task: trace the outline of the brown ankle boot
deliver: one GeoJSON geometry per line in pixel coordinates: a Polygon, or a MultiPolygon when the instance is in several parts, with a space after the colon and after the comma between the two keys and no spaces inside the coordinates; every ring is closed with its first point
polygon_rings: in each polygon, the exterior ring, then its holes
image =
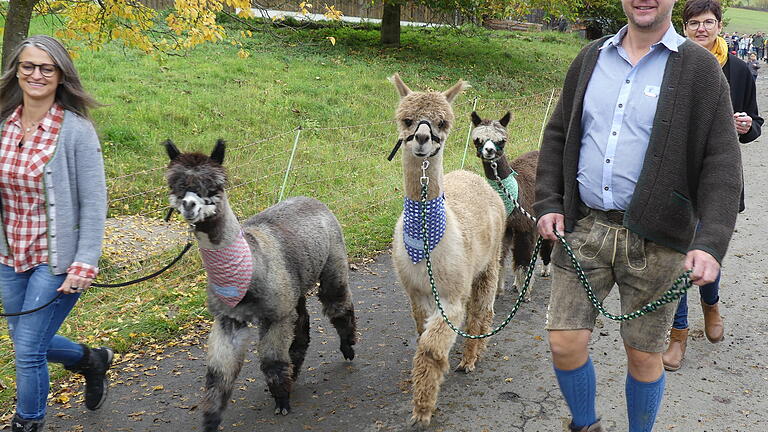
{"type": "Polygon", "coordinates": [[[722,341],[724,338],[724,327],[723,320],[719,312],[719,302],[713,305],[709,305],[702,301],[701,302],[704,317],[705,329],[705,335],[710,342],[715,343],[722,341]]]}
{"type": "Polygon", "coordinates": [[[669,345],[666,351],[662,354],[662,358],[664,367],[667,371],[676,371],[681,368],[687,345],[688,329],[681,329],[671,328],[669,345]]]}

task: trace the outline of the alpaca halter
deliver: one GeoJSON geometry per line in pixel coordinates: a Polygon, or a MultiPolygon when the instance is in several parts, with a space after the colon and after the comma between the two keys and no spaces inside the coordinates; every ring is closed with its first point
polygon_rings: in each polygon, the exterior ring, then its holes
{"type": "Polygon", "coordinates": [[[243,235],[241,230],[233,243],[221,249],[211,249],[199,248],[207,275],[209,288],[216,297],[230,307],[235,307],[245,296],[252,276],[253,268],[253,261],[250,248],[243,235]]]}
{"type": "MultiPolygon", "coordinates": [[[[430,136],[432,141],[438,144],[436,150],[426,157],[432,157],[436,155],[440,150],[443,147],[439,145],[441,142],[441,138],[436,135],[432,132],[432,128],[430,122],[426,120],[423,120],[419,122],[414,130],[415,132],[423,124],[427,125],[430,131],[430,136]]],[[[403,142],[409,142],[415,138],[415,133],[410,135],[403,140],[402,138],[398,140],[390,154],[387,159],[390,161],[393,159],[403,142]]]]}

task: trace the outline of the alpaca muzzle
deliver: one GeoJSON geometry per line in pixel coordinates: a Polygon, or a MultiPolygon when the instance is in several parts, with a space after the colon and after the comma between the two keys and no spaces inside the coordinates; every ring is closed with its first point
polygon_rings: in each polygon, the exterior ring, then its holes
{"type": "Polygon", "coordinates": [[[426,125],[428,129],[428,134],[418,134],[419,138],[417,141],[421,146],[428,141],[424,138],[420,138],[426,136],[431,139],[436,146],[436,149],[430,154],[424,157],[433,157],[439,152],[442,147],[441,145],[441,138],[432,131],[431,123],[426,120],[422,120],[416,126],[414,134],[409,135],[404,139],[399,139],[390,153],[387,159],[390,161],[392,160],[403,143],[403,142],[407,143],[417,138],[417,134],[422,125],[426,125]]]}

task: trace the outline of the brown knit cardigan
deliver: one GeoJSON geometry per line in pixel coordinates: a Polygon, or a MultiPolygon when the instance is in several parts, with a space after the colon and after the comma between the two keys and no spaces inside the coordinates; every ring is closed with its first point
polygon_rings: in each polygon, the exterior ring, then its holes
{"type": "MultiPolygon", "coordinates": [[[[722,262],[732,235],[739,207],[739,198],[742,185],[740,148],[732,117],[732,108],[728,84],[716,59],[705,49],[690,41],[686,41],[668,59],[644,164],[633,196],[624,218],[623,225],[640,236],[683,253],[695,249],[704,250],[722,262]],[[695,233],[696,223],[701,220],[700,230],[695,233]]],[[[578,187],[576,179],[582,135],[581,120],[585,90],[593,72],[604,39],[588,44],[571,64],[566,76],[561,96],[544,133],[539,159],[534,210],[539,217],[548,213],[560,213],[565,215],[566,231],[572,231],[576,220],[582,217],[578,187]]]]}

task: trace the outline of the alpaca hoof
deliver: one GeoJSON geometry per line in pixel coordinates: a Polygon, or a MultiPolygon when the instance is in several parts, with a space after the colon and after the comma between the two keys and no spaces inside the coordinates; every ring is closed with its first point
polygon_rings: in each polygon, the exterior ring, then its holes
{"type": "Polygon", "coordinates": [[[419,414],[413,413],[413,414],[410,420],[410,424],[411,430],[418,431],[422,431],[426,429],[429,425],[431,420],[431,414],[419,414]]]}
{"type": "Polygon", "coordinates": [[[286,397],[285,400],[276,400],[276,404],[274,412],[275,415],[281,415],[285,416],[289,414],[290,410],[290,406],[289,401],[286,397]]]}
{"type": "Polygon", "coordinates": [[[472,372],[475,370],[475,366],[474,362],[471,363],[463,361],[457,366],[456,371],[457,372],[463,372],[467,374],[472,372]]]}
{"type": "Polygon", "coordinates": [[[342,343],[340,347],[340,349],[345,359],[351,361],[353,360],[355,356],[355,352],[351,344],[346,344],[342,343]]]}
{"type": "Polygon", "coordinates": [[[544,265],[542,268],[540,275],[543,277],[549,277],[551,273],[550,269],[550,265],[544,265]]]}

